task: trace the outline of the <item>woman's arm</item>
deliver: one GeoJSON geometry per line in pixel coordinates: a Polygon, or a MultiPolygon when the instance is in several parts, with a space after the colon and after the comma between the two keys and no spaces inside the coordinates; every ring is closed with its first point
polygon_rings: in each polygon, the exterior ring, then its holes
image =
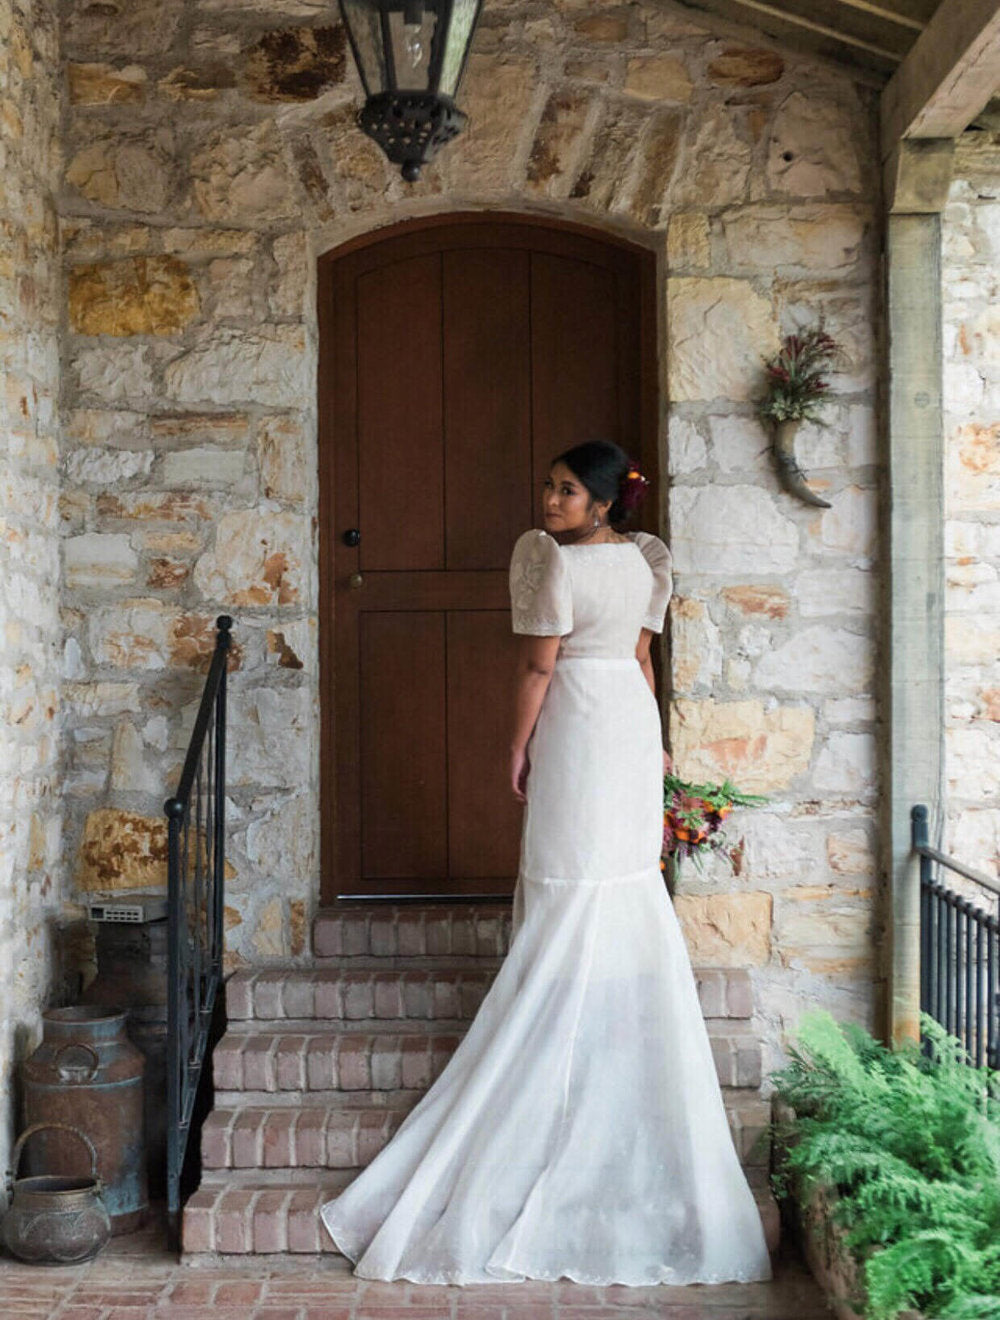
{"type": "Polygon", "coordinates": [[[655,674],[653,670],[650,652],[652,633],[650,629],[642,628],[636,650],[636,657],[639,661],[646,680],[654,696],[656,696],[655,674]]]}
{"type": "MultiPolygon", "coordinates": [[[[655,677],[652,665],[650,650],[651,641],[653,634],[650,629],[642,628],[636,650],[636,658],[640,661],[640,666],[648,684],[655,698],[656,694],[655,677]]],[[[663,753],[663,769],[665,774],[672,770],[672,759],[669,753],[664,748],[663,753]]]]}
{"type": "Polygon", "coordinates": [[[529,767],[526,750],[550,681],[560,642],[560,636],[546,636],[524,635],[521,643],[517,670],[513,733],[511,741],[511,783],[514,794],[522,803],[526,801],[524,787],[529,767]]]}

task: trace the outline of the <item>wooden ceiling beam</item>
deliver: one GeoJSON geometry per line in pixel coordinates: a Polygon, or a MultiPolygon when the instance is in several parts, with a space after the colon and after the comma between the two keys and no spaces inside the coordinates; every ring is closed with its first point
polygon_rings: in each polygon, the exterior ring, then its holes
{"type": "Polygon", "coordinates": [[[900,140],[906,138],[935,139],[956,138],[983,109],[1000,86],[1000,0],[943,0],[937,10],[884,89],[881,100],[881,144],[883,161],[889,157],[900,140]]]}

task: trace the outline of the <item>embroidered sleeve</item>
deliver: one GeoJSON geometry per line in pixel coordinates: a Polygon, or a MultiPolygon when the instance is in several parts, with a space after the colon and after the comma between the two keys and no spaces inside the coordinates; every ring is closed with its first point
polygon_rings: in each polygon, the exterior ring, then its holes
{"type": "Polygon", "coordinates": [[[672,561],[670,551],[660,538],[649,533],[637,532],[635,537],[653,573],[653,585],[646,615],[642,626],[659,634],[663,631],[666,610],[672,593],[672,561]]]}
{"type": "Polygon", "coordinates": [[[572,599],[568,568],[558,543],[543,530],[531,530],[522,534],[515,543],[510,563],[509,580],[512,611],[512,631],[517,634],[548,636],[562,636],[572,632],[572,599]]]}

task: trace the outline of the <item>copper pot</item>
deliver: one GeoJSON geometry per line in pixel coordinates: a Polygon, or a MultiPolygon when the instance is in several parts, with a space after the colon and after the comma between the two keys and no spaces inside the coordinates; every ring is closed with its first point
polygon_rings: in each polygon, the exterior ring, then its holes
{"type": "Polygon", "coordinates": [[[0,1226],[3,1241],[10,1253],[29,1263],[52,1264],[71,1264],[89,1260],[99,1252],[111,1236],[111,1221],[101,1198],[102,1184],[98,1175],[96,1150],[88,1137],[78,1129],[66,1124],[41,1123],[28,1128],[17,1140],[7,1176],[7,1188],[10,1204],[0,1226]],[[72,1134],[87,1146],[91,1161],[91,1177],[73,1177],[49,1174],[17,1179],[22,1147],[32,1135],[46,1128],[59,1128],[72,1134]]]}

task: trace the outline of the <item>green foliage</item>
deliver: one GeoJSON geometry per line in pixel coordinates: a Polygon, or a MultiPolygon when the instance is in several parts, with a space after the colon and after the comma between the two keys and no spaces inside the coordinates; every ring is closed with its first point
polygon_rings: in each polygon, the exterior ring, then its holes
{"type": "Polygon", "coordinates": [[[927,1016],[920,1019],[929,1054],[913,1043],[892,1051],[855,1024],[838,1024],[827,1012],[815,1011],[803,1016],[788,1067],[772,1075],[781,1096],[797,1110],[785,1173],[774,1181],[779,1195],[787,1191],[791,1176],[799,1175],[806,1185],[830,1185],[838,1194],[833,1217],[846,1228],[845,1242],[863,1269],[866,1320],[890,1320],[912,1307],[941,1320],[1000,1320],[1000,1073],[971,1066],[960,1042],[927,1016]]]}
{"type": "Polygon", "coordinates": [[[820,326],[803,332],[786,336],[778,353],[764,363],[767,392],[759,407],[760,417],[775,422],[797,419],[820,421],[819,408],[825,400],[830,386],[823,375],[842,354],[840,347],[820,326]]]}

